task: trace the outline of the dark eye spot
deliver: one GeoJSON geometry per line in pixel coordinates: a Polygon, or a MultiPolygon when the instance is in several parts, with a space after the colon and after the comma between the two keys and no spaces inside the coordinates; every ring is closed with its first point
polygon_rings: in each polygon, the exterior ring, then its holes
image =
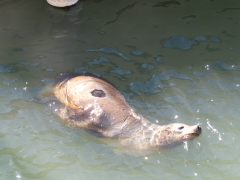
{"type": "Polygon", "coordinates": [[[103,90],[98,90],[96,89],[91,92],[92,96],[97,97],[105,97],[106,96],[103,90]]]}
{"type": "Polygon", "coordinates": [[[181,130],[184,129],[184,126],[182,126],[177,129],[181,130]]]}

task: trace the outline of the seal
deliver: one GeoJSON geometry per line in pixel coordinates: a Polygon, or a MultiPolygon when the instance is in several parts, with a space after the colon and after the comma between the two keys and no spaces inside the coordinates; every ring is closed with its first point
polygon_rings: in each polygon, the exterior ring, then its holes
{"type": "Polygon", "coordinates": [[[180,144],[187,140],[191,140],[200,135],[202,131],[201,127],[197,125],[191,126],[180,123],[175,123],[167,125],[158,125],[150,122],[141,115],[136,113],[127,102],[122,94],[111,84],[103,80],[96,77],[87,76],[79,76],[65,79],[59,83],[54,88],[54,93],[57,99],[62,103],[62,107],[60,107],[56,113],[64,122],[68,126],[74,128],[83,128],[93,133],[94,135],[119,139],[120,143],[125,146],[133,146],[139,149],[146,149],[150,147],[156,148],[161,147],[172,147],[180,144]]]}

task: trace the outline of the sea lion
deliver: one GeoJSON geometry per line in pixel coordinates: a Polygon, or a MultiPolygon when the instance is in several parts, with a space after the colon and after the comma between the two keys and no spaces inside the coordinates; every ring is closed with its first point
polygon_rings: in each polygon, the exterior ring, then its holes
{"type": "Polygon", "coordinates": [[[78,77],[68,78],[57,84],[54,89],[54,93],[56,97],[64,106],[60,108],[56,112],[67,125],[74,128],[83,128],[88,130],[99,136],[115,138],[119,139],[121,144],[127,146],[133,146],[139,149],[146,149],[150,147],[162,147],[166,146],[170,147],[178,145],[182,143],[186,140],[190,140],[200,135],[202,131],[201,127],[197,125],[190,126],[180,123],[175,123],[161,126],[150,122],[142,116],[136,113],[127,102],[122,94],[111,84],[103,80],[96,77],[86,76],[76,76],[78,77]]]}

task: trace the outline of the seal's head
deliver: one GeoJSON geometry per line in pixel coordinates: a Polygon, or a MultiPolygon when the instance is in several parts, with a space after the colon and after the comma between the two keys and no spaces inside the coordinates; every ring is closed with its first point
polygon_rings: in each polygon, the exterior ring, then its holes
{"type": "MultiPolygon", "coordinates": [[[[185,124],[181,123],[172,123],[172,124],[160,126],[155,124],[148,124],[142,132],[140,134],[139,128],[137,129],[137,133],[131,134],[131,137],[122,140],[122,144],[127,145],[133,145],[137,146],[138,149],[148,149],[148,147],[158,148],[161,147],[175,147],[182,144],[183,142],[188,140],[192,140],[200,135],[202,131],[201,127],[199,125],[189,126],[185,124]]],[[[133,128],[130,129],[133,130],[133,128]]]]}
{"type": "Polygon", "coordinates": [[[171,130],[174,135],[180,140],[191,140],[197,137],[201,134],[202,130],[200,126],[199,125],[189,126],[185,124],[179,123],[175,123],[167,125],[166,129],[167,129],[171,130]]]}

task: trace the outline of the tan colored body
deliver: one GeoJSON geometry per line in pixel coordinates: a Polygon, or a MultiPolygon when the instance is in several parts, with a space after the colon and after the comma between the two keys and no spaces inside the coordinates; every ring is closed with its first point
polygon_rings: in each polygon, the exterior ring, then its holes
{"type": "Polygon", "coordinates": [[[132,146],[136,146],[141,149],[144,149],[150,147],[173,146],[180,144],[185,140],[193,138],[201,134],[201,129],[198,125],[192,126],[188,126],[184,124],[177,123],[161,126],[151,123],[140,115],[137,115],[127,102],[122,94],[112,85],[98,78],[87,76],[80,76],[65,80],[55,86],[54,93],[57,98],[64,105],[56,112],[64,121],[68,126],[76,128],[84,128],[104,137],[117,137],[122,145],[132,146]]]}

